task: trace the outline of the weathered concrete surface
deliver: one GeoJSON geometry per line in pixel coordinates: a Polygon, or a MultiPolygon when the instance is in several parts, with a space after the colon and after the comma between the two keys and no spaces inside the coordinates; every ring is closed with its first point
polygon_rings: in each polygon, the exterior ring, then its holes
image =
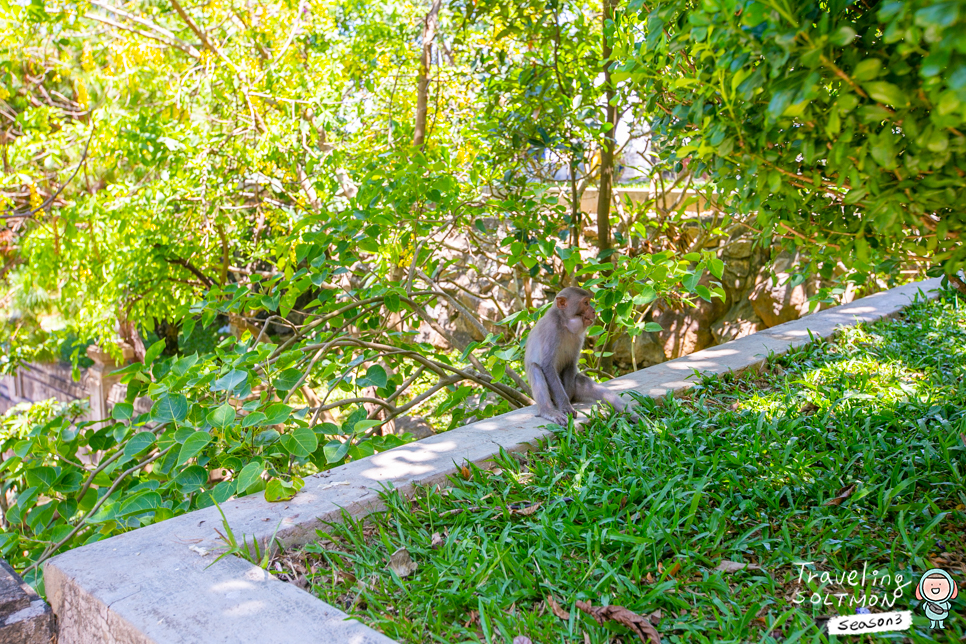
{"type": "MultiPolygon", "coordinates": [[[[217,509],[208,508],[61,554],[45,565],[45,582],[49,598],[61,622],[60,644],[104,642],[168,643],[183,642],[241,642],[257,640],[261,643],[387,642],[391,641],[357,622],[345,621],[342,613],[292,585],[280,582],[240,559],[229,557],[206,569],[215,553],[222,548],[214,528],[223,529],[217,509]]],[[[289,503],[268,503],[258,494],[228,501],[222,507],[235,535],[255,535],[264,544],[279,525],[277,537],[288,547],[311,541],[321,523],[339,520],[343,511],[359,516],[379,507],[378,491],[385,485],[407,492],[416,483],[427,485],[444,481],[466,460],[483,465],[501,450],[526,451],[550,434],[530,407],[476,423],[360,460],[309,479],[301,492],[289,503]]],[[[770,353],[781,354],[819,337],[830,337],[837,327],[894,315],[911,302],[918,292],[938,288],[938,278],[894,289],[609,381],[608,388],[656,397],[690,388],[695,369],[706,374],[741,371],[759,365],[770,353]]]]}
{"type": "Polygon", "coordinates": [[[49,606],[27,585],[5,561],[0,560],[0,644],[49,644],[54,636],[54,616],[49,606]]]}

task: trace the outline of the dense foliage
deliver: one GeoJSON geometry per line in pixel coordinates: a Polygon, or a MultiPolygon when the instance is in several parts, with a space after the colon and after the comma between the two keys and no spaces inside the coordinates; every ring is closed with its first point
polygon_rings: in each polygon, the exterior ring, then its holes
{"type": "Polygon", "coordinates": [[[655,129],[664,150],[681,161],[689,158],[697,173],[707,173],[714,183],[720,207],[731,213],[756,213],[756,226],[764,235],[779,235],[812,254],[816,268],[828,277],[841,261],[860,280],[877,271],[890,272],[909,261],[941,265],[954,279],[966,262],[961,236],[966,225],[966,68],[966,2],[921,0],[883,2],[707,0],[650,3],[631,1],[618,76],[640,86],[656,110],[655,129]]]}

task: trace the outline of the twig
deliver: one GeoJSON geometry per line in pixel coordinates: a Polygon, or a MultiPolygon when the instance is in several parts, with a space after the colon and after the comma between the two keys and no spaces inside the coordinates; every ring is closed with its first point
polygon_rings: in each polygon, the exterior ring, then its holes
{"type": "Polygon", "coordinates": [[[28,218],[45,209],[56,199],[77,174],[80,168],[86,161],[88,154],[89,146],[93,137],[96,127],[92,125],[91,131],[80,160],[69,178],[46,200],[38,207],[26,213],[7,215],[0,216],[0,218],[6,219],[17,218],[28,218]]]}

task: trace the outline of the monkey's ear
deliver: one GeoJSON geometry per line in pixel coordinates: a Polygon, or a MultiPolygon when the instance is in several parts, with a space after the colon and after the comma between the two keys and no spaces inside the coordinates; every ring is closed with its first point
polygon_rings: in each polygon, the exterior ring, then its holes
{"type": "Polygon", "coordinates": [[[558,296],[555,300],[556,307],[560,309],[565,309],[567,305],[567,298],[558,296]]]}
{"type": "Polygon", "coordinates": [[[916,599],[921,600],[923,599],[921,592],[921,581],[919,587],[918,585],[915,591],[915,595],[916,599]]]}

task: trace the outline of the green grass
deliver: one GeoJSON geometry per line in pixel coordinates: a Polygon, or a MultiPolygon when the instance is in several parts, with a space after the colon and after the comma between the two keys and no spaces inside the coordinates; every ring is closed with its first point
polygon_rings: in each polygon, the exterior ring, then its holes
{"type": "Polygon", "coordinates": [[[940,564],[966,586],[966,306],[950,295],[939,302],[912,306],[901,319],[846,330],[832,343],[819,342],[772,361],[759,373],[703,381],[684,398],[646,404],[645,418],[636,425],[621,417],[600,417],[580,431],[559,430],[550,444],[523,457],[504,455],[493,473],[474,469],[446,491],[422,489],[411,499],[388,493],[386,513],[330,527],[302,554],[316,595],[397,640],[409,642],[510,642],[520,634],[537,643],[638,641],[626,628],[611,623],[601,626],[573,607],[576,600],[621,605],[640,614],[660,613],[658,628],[665,642],[763,642],[826,641],[815,620],[855,612],[855,607],[796,605],[793,599],[842,589],[815,581],[799,583],[796,562],[810,561],[815,572],[860,569],[912,580],[891,610],[913,610],[913,630],[875,638],[922,642],[966,640],[966,587],[955,602],[945,631],[931,631],[912,594],[922,571],[940,564]],[[402,579],[387,568],[388,556],[401,547],[408,549],[419,569],[402,579]],[[723,560],[758,564],[763,570],[715,571],[723,560]],[[571,616],[559,619],[543,602],[551,592],[571,616]],[[826,504],[854,485],[840,505],[826,504]]]}

